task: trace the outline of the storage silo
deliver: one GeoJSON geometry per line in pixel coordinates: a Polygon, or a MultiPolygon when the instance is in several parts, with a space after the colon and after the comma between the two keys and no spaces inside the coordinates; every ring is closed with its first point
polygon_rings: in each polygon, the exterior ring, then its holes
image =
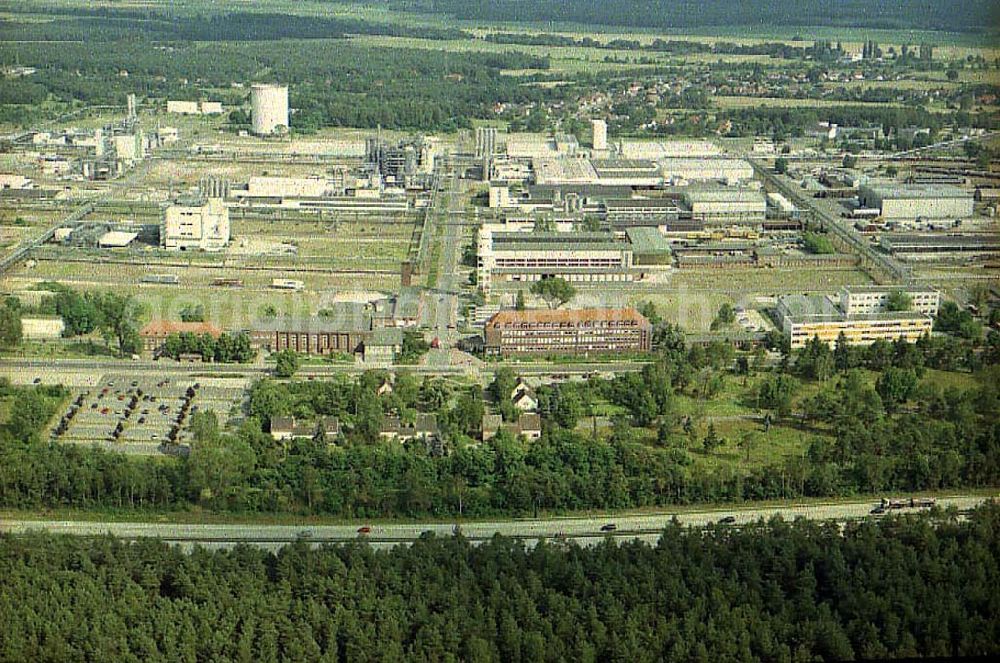
{"type": "Polygon", "coordinates": [[[289,125],[288,96],[288,87],[272,84],[254,84],[251,89],[252,125],[252,132],[258,135],[273,135],[280,127],[287,129],[289,125]]]}

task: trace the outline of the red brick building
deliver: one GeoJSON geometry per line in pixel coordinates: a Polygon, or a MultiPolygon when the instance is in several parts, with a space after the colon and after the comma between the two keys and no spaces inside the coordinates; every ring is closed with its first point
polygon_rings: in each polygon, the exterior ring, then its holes
{"type": "Polygon", "coordinates": [[[652,327],[649,321],[634,308],[613,309],[594,308],[573,310],[531,310],[527,311],[505,310],[496,313],[484,325],[484,347],[487,355],[504,356],[519,354],[578,354],[620,352],[646,352],[651,349],[652,327]]]}
{"type": "Polygon", "coordinates": [[[165,340],[171,335],[185,333],[191,333],[197,335],[208,334],[217,339],[223,333],[221,329],[210,323],[202,322],[178,322],[162,320],[151,321],[138,332],[142,341],[144,350],[155,353],[161,348],[165,340]]]}

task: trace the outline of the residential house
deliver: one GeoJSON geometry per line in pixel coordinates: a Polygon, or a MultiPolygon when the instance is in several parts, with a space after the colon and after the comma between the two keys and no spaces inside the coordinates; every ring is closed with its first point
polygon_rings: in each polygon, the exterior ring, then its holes
{"type": "Polygon", "coordinates": [[[435,414],[418,413],[412,423],[405,423],[395,416],[386,417],[379,435],[384,439],[403,442],[413,439],[422,439],[426,441],[440,438],[440,431],[435,414]]]}
{"type": "Polygon", "coordinates": [[[339,421],[336,417],[328,416],[321,416],[315,420],[299,421],[294,417],[272,417],[270,425],[270,432],[273,439],[283,441],[298,438],[316,438],[321,432],[329,438],[340,434],[341,430],[339,421]]]}

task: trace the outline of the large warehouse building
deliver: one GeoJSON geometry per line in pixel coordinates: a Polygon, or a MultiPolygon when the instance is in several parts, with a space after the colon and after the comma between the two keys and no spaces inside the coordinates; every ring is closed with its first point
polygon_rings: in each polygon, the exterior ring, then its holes
{"type": "Polygon", "coordinates": [[[693,181],[746,181],[752,179],[754,174],[752,167],[746,160],[734,158],[707,158],[669,157],[658,160],[664,178],[670,181],[677,182],[682,180],[693,181]]]}
{"type": "Polygon", "coordinates": [[[686,190],[683,195],[683,200],[690,211],[691,217],[703,221],[708,224],[729,224],[736,223],[760,225],[765,221],[767,207],[765,194],[758,190],[726,187],[686,190]]]}
{"type": "Polygon", "coordinates": [[[497,232],[485,227],[480,230],[477,245],[477,276],[479,287],[487,294],[496,282],[530,282],[558,276],[570,282],[632,282],[633,253],[630,244],[616,240],[611,233],[541,233],[497,232]]]}
{"type": "Polygon", "coordinates": [[[892,183],[870,182],[859,186],[859,199],[861,208],[878,208],[883,219],[889,220],[922,218],[929,219],[960,219],[972,216],[974,202],[972,193],[957,187],[944,185],[903,185],[892,183]]]}
{"type": "Polygon", "coordinates": [[[633,308],[617,309],[594,308],[575,310],[532,310],[526,311],[506,310],[496,313],[486,322],[484,330],[485,350],[487,355],[504,356],[523,354],[579,354],[615,352],[648,352],[651,348],[652,327],[649,321],[633,308]]]}

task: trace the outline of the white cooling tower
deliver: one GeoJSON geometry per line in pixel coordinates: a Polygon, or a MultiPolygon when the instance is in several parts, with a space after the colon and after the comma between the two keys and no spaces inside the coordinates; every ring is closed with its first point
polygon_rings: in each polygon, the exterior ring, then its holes
{"type": "Polygon", "coordinates": [[[252,132],[258,135],[270,135],[275,133],[278,127],[289,128],[288,93],[287,86],[268,84],[254,84],[251,89],[252,123],[252,132]]]}

